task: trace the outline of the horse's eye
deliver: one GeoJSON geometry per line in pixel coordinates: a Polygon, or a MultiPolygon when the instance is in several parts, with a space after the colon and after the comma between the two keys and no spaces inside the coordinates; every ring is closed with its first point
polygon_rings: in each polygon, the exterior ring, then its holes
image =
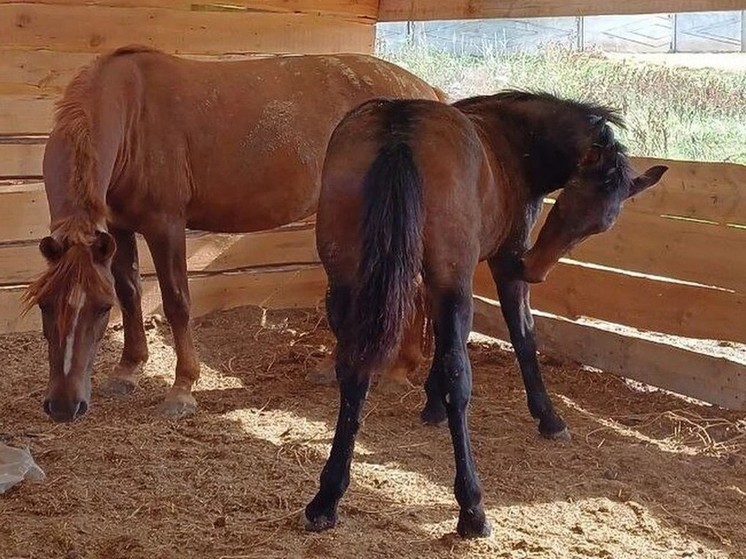
{"type": "Polygon", "coordinates": [[[97,316],[101,316],[107,313],[111,310],[112,306],[113,305],[102,305],[97,311],[97,316]]]}

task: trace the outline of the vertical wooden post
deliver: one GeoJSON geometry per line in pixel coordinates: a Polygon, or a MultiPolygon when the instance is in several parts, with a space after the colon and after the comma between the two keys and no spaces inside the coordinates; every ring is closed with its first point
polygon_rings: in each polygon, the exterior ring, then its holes
{"type": "Polygon", "coordinates": [[[673,13],[673,19],[672,17],[673,24],[672,33],[671,52],[676,53],[678,50],[678,19],[679,13],[673,13]]]}

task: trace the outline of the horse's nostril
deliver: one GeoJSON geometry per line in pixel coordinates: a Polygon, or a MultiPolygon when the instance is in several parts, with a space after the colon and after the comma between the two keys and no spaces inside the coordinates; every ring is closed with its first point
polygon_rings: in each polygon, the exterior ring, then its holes
{"type": "Polygon", "coordinates": [[[73,418],[77,418],[82,416],[87,412],[88,406],[87,402],[85,401],[80,401],[78,403],[76,411],[73,418]]]}
{"type": "Polygon", "coordinates": [[[52,408],[51,401],[47,399],[45,399],[43,403],[43,407],[44,411],[48,416],[52,416],[52,408]]]}

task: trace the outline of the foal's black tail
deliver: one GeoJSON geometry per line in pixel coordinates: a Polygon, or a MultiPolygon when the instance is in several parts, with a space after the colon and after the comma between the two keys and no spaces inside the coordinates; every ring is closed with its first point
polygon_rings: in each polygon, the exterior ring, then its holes
{"type": "Polygon", "coordinates": [[[361,246],[362,250],[358,271],[358,289],[354,292],[350,317],[343,351],[348,360],[347,364],[361,376],[370,374],[389,360],[401,343],[404,329],[414,312],[416,301],[416,280],[422,269],[423,246],[422,236],[423,218],[421,179],[414,160],[412,149],[403,139],[392,138],[389,143],[381,147],[365,178],[362,208],[361,246]]]}

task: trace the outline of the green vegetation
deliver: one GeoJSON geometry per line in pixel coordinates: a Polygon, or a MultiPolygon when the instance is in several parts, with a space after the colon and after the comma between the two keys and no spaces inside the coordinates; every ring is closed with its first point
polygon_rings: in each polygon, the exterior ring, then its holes
{"type": "Polygon", "coordinates": [[[550,48],[538,54],[487,52],[480,56],[458,55],[425,48],[412,47],[393,53],[378,53],[384,58],[405,67],[445,91],[455,99],[481,94],[489,94],[508,87],[544,91],[567,97],[601,103],[620,109],[627,123],[627,130],[619,134],[633,155],[707,161],[724,161],[746,163],[746,72],[687,68],[607,58],[597,53],[580,53],[558,48],[550,48]]]}

